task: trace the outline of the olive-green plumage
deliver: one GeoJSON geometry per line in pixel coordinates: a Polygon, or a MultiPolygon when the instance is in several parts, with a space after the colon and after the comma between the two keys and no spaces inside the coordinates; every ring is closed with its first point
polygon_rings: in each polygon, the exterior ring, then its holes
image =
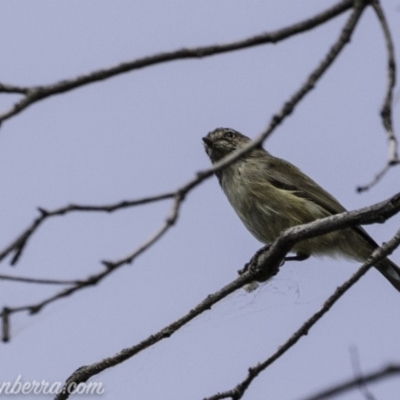
{"type": "MultiPolygon", "coordinates": [[[[310,178],[293,165],[286,161],[273,156],[260,146],[250,151],[235,162],[217,173],[218,178],[222,188],[239,217],[250,232],[261,242],[265,244],[272,243],[283,230],[318,219],[346,211],[344,207],[331,195],[310,178]]],[[[301,241],[294,246],[293,251],[304,255],[323,256],[340,256],[362,262],[366,261],[373,251],[378,246],[362,227],[358,226],[333,232],[311,239],[301,241]]],[[[247,145],[252,140],[232,129],[224,128],[218,128],[203,138],[206,151],[213,163],[218,161],[230,153],[247,145]]],[[[400,291],[400,269],[388,258],[375,265],[377,269],[389,280],[396,289],[400,291]]]]}

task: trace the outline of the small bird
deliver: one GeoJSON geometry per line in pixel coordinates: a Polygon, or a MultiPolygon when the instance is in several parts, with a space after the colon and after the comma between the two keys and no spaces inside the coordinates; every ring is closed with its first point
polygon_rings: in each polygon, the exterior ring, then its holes
{"type": "MultiPolygon", "coordinates": [[[[246,227],[261,243],[268,244],[274,242],[283,230],[346,211],[344,207],[331,195],[310,178],[289,162],[273,156],[259,145],[225,168],[216,172],[218,180],[230,203],[246,227]]],[[[304,260],[310,256],[340,256],[361,262],[365,262],[378,245],[361,226],[355,226],[298,242],[291,250],[298,255],[292,259],[304,260]]],[[[202,138],[206,152],[214,164],[229,154],[246,146],[252,139],[230,128],[218,128],[202,138]]],[[[390,282],[400,292],[400,268],[386,257],[375,266],[390,282]]]]}

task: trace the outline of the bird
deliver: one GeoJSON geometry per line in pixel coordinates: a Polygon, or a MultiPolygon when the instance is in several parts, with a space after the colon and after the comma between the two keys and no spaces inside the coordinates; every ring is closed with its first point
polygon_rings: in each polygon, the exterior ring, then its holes
{"type": "MultiPolygon", "coordinates": [[[[289,228],[347,211],[339,201],[298,168],[286,160],[272,156],[260,144],[243,155],[236,161],[215,173],[222,189],[239,218],[256,239],[267,245],[273,243],[283,231],[289,228]]],[[[343,257],[352,261],[365,262],[379,246],[361,226],[354,226],[297,242],[291,250],[298,255],[291,259],[304,260],[311,256],[343,257]]],[[[250,138],[231,128],[217,128],[202,138],[206,152],[213,164],[232,153],[245,147],[251,142],[250,138]]],[[[374,266],[400,293],[400,268],[386,257],[374,266]]]]}

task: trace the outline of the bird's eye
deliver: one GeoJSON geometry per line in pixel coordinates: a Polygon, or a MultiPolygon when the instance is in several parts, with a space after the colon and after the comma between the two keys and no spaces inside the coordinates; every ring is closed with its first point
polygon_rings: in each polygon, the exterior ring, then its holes
{"type": "Polygon", "coordinates": [[[231,138],[229,139],[235,138],[235,133],[231,131],[227,131],[224,135],[225,138],[231,138]]]}

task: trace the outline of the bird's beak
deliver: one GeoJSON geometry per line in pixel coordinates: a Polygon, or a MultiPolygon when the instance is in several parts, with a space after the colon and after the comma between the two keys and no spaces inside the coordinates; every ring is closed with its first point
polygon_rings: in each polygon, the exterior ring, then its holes
{"type": "Polygon", "coordinates": [[[203,137],[202,139],[205,144],[209,147],[211,147],[213,143],[212,139],[211,139],[208,137],[203,137]]]}

